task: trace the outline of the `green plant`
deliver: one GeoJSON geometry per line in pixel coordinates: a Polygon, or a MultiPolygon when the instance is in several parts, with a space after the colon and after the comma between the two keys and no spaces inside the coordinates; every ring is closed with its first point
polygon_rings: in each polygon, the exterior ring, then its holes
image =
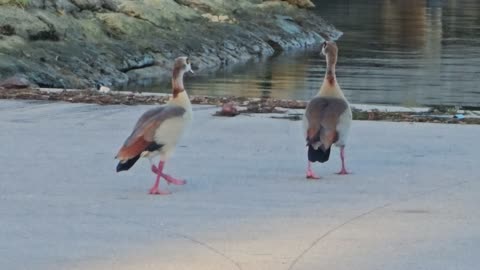
{"type": "Polygon", "coordinates": [[[17,5],[23,8],[27,7],[29,5],[30,1],[31,0],[14,0],[17,5]]]}
{"type": "Polygon", "coordinates": [[[26,8],[29,5],[30,1],[31,0],[0,0],[0,5],[12,5],[17,6],[22,8],[26,8]]]}

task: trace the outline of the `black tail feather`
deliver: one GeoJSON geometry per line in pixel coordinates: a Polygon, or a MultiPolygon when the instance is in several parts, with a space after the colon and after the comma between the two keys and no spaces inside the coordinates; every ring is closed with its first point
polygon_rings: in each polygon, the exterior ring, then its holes
{"type": "Polygon", "coordinates": [[[316,151],[311,145],[309,145],[308,152],[308,159],[310,162],[314,162],[319,161],[317,162],[323,163],[329,160],[330,152],[330,147],[326,150],[325,151],[320,148],[319,147],[316,151]]]}
{"type": "Polygon", "coordinates": [[[138,155],[124,162],[119,162],[116,168],[116,172],[124,171],[125,170],[129,170],[136,162],[140,157],[140,155],[138,155]]]}

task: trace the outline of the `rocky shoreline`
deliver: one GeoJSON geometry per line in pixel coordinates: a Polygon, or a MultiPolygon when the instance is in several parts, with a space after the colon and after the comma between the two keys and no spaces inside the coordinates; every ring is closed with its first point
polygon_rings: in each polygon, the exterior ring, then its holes
{"type": "Polygon", "coordinates": [[[32,83],[40,87],[86,89],[98,84],[116,86],[158,78],[169,78],[172,59],[180,55],[190,55],[197,71],[211,71],[226,65],[243,62],[256,57],[266,57],[280,51],[309,46],[327,39],[336,39],[342,34],[312,12],[302,8],[311,6],[311,1],[211,0],[28,0],[22,1],[0,0],[0,81],[15,75],[24,76],[32,83]]]}
{"type": "MultiPolygon", "coordinates": [[[[20,89],[0,89],[0,99],[19,99],[28,100],[61,101],[75,103],[90,103],[102,105],[107,105],[122,104],[126,105],[155,104],[163,104],[167,102],[170,96],[163,94],[118,92],[102,93],[96,90],[79,90],[45,89],[26,88],[20,89]]],[[[353,105],[353,120],[387,121],[396,122],[419,122],[438,123],[461,124],[480,124],[480,111],[457,108],[447,106],[424,108],[420,110],[391,109],[381,108],[383,106],[361,106],[353,105]]],[[[260,113],[264,113],[275,114],[269,117],[278,119],[297,120],[301,120],[301,114],[294,109],[305,109],[307,101],[297,100],[287,100],[268,98],[264,99],[260,98],[232,97],[198,96],[192,96],[190,101],[194,104],[211,105],[219,106],[219,111],[215,114],[218,116],[234,116],[239,114],[260,113]],[[232,106],[236,108],[233,112],[231,110],[232,106]],[[226,108],[231,109],[225,112],[226,108]]]]}

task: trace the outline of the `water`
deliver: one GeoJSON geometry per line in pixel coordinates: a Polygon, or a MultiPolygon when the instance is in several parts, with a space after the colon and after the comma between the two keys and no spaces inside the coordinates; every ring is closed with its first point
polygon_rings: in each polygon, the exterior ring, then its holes
{"type": "MultiPolygon", "coordinates": [[[[315,12],[333,24],[344,33],[337,43],[339,47],[339,62],[337,66],[338,81],[351,103],[381,104],[391,104],[411,106],[420,105],[457,105],[480,106],[480,0],[473,0],[317,0],[315,12]]],[[[187,78],[186,85],[189,93],[203,95],[266,97],[293,99],[308,99],[317,92],[322,82],[325,70],[325,58],[319,55],[319,48],[313,48],[306,51],[284,54],[261,61],[253,61],[244,65],[211,74],[203,74],[187,78]]],[[[169,83],[159,83],[143,90],[169,92],[169,83]]]]}

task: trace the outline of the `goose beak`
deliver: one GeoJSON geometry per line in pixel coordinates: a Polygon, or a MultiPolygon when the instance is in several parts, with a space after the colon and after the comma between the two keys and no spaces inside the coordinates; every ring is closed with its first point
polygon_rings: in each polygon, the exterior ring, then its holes
{"type": "Polygon", "coordinates": [[[189,65],[188,63],[186,70],[186,71],[192,73],[190,74],[195,74],[195,73],[192,68],[190,63],[189,65]]]}

